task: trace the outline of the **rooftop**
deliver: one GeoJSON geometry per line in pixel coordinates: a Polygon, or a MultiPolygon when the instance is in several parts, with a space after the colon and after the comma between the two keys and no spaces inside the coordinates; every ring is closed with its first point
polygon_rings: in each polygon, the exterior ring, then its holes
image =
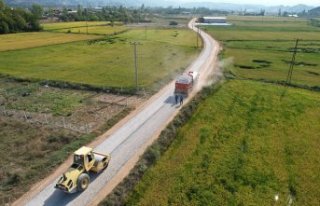
{"type": "Polygon", "coordinates": [[[78,149],[78,150],[73,153],[76,155],[84,155],[90,153],[92,150],[93,149],[85,146],[82,146],[82,147],[78,149]]]}
{"type": "Polygon", "coordinates": [[[209,19],[207,20],[211,19],[216,20],[217,19],[222,20],[226,20],[226,17],[203,17],[203,19],[209,19]]]}

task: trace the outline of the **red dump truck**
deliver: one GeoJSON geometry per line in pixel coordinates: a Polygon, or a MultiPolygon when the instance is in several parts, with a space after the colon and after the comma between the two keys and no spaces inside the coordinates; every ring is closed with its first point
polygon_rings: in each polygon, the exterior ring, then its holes
{"type": "Polygon", "coordinates": [[[198,78],[198,72],[190,71],[188,73],[180,75],[176,80],[175,85],[175,89],[174,94],[177,95],[184,95],[188,96],[188,95],[192,89],[196,82],[198,78]]]}

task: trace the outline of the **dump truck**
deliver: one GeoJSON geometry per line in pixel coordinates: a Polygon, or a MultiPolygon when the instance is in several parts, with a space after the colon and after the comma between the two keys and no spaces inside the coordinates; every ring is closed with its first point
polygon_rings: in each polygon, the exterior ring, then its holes
{"type": "Polygon", "coordinates": [[[176,80],[175,84],[175,88],[174,93],[176,95],[181,95],[188,96],[188,95],[193,88],[198,78],[198,72],[190,71],[188,73],[180,75],[176,80]]]}
{"type": "Polygon", "coordinates": [[[56,189],[59,189],[67,193],[72,193],[84,191],[89,185],[90,181],[90,177],[89,173],[92,172],[98,173],[107,167],[110,161],[110,155],[98,153],[93,151],[93,149],[85,146],[81,147],[81,148],[74,152],[73,157],[73,163],[69,169],[61,176],[55,186],[56,189]]]}

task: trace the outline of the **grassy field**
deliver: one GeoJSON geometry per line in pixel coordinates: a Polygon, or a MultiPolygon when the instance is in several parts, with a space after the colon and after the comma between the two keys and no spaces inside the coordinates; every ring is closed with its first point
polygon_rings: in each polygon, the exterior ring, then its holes
{"type": "Polygon", "coordinates": [[[130,42],[137,41],[141,43],[138,47],[139,86],[148,89],[161,81],[169,79],[191,63],[198,53],[198,49],[195,48],[195,35],[192,31],[186,30],[169,29],[147,30],[147,39],[143,39],[145,34],[144,30],[136,29],[138,30],[131,30],[118,36],[108,37],[102,40],[87,42],[87,41],[65,44],[15,51],[2,52],[0,56],[0,73],[17,77],[47,80],[54,80],[88,84],[103,87],[133,88],[134,84],[134,73],[133,48],[130,42]]]}
{"type": "Polygon", "coordinates": [[[24,49],[37,47],[41,47],[45,46],[65,43],[79,41],[96,39],[101,37],[93,35],[81,35],[52,33],[48,32],[36,32],[32,33],[20,33],[14,34],[0,35],[0,52],[14,50],[24,49]]]}
{"type": "Polygon", "coordinates": [[[111,22],[103,21],[87,21],[89,22],[82,21],[79,21],[75,22],[67,22],[51,23],[47,23],[41,24],[44,30],[49,30],[47,31],[54,30],[59,30],[63,29],[76,28],[89,26],[90,28],[91,26],[106,25],[110,23],[111,22]]]}
{"type": "Polygon", "coordinates": [[[273,17],[263,16],[259,17],[241,16],[228,16],[228,22],[232,23],[233,24],[233,28],[242,29],[250,28],[255,27],[255,30],[267,30],[271,28],[272,28],[273,31],[307,31],[319,31],[319,28],[311,26],[310,27],[311,22],[309,20],[302,18],[297,18],[277,17],[273,17]]]}
{"type": "Polygon", "coordinates": [[[287,205],[289,201],[293,201],[293,205],[318,205],[320,179],[318,173],[320,169],[319,158],[320,153],[318,146],[320,127],[320,93],[244,80],[233,80],[224,84],[217,92],[210,95],[200,105],[188,123],[178,130],[178,134],[172,145],[152,169],[147,171],[143,178],[136,187],[133,193],[126,203],[128,205],[287,205]],[[275,204],[274,195],[279,195],[279,201],[275,204]]]}
{"type": "Polygon", "coordinates": [[[0,92],[0,104],[5,105],[5,109],[23,111],[27,112],[46,113],[56,115],[66,115],[84,105],[81,102],[85,99],[90,97],[91,94],[88,92],[76,92],[72,90],[64,90],[62,93],[60,90],[56,90],[52,88],[47,89],[43,87],[36,83],[27,83],[23,85],[19,86],[13,83],[6,83],[4,79],[0,79],[0,83],[1,87],[0,92]]]}
{"type": "Polygon", "coordinates": [[[304,19],[296,19],[272,17],[231,17],[230,21],[234,25],[230,27],[207,27],[205,28],[209,33],[223,44],[224,48],[223,56],[231,66],[227,66],[229,71],[238,77],[242,78],[261,79],[276,81],[285,81],[291,60],[292,56],[292,51],[295,45],[295,39],[300,39],[299,47],[292,79],[292,84],[312,86],[319,86],[320,78],[320,61],[318,57],[320,53],[319,47],[320,43],[320,38],[319,34],[320,28],[311,26],[308,20],[304,19]]]}
{"type": "Polygon", "coordinates": [[[64,29],[56,30],[56,32],[71,33],[84,34],[88,33],[88,34],[107,35],[111,35],[126,31],[129,29],[125,26],[111,26],[101,25],[99,26],[83,27],[64,29]]]}

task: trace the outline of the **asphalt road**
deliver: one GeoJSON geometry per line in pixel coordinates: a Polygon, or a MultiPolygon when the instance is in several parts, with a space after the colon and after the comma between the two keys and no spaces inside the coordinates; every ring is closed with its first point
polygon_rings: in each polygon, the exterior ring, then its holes
{"type": "MultiPolygon", "coordinates": [[[[37,194],[26,197],[24,201],[18,201],[18,204],[33,206],[44,205],[50,206],[71,205],[79,206],[84,205],[90,205],[99,192],[104,188],[108,186],[109,183],[128,162],[141,148],[145,148],[147,143],[150,144],[150,139],[160,130],[165,128],[167,124],[178,112],[179,108],[176,104],[173,96],[174,82],[172,82],[160,91],[151,99],[152,101],[141,110],[95,148],[95,151],[102,153],[111,153],[111,161],[108,168],[98,175],[92,176],[91,183],[86,191],[81,193],[71,194],[67,194],[54,188],[56,180],[48,184],[37,194]]],[[[216,69],[214,65],[218,51],[218,46],[214,40],[208,35],[201,31],[201,35],[204,42],[204,47],[200,55],[187,70],[198,71],[200,74],[200,79],[198,85],[198,89],[206,83],[208,74],[216,69]]],[[[188,27],[193,28],[192,21],[188,27]]],[[[195,32],[198,29],[194,28],[195,32]]]]}

